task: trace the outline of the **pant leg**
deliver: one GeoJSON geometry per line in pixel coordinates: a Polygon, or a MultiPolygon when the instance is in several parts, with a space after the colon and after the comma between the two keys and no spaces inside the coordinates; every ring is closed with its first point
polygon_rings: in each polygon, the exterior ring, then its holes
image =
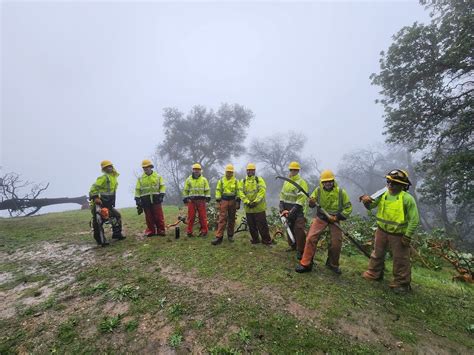
{"type": "Polygon", "coordinates": [[[296,250],[302,254],[303,254],[305,245],[306,235],[305,230],[305,226],[306,222],[305,217],[297,217],[295,222],[294,227],[293,233],[296,241],[296,250]]]}
{"type": "Polygon", "coordinates": [[[271,239],[268,225],[265,211],[260,212],[255,214],[256,220],[256,224],[261,237],[264,244],[271,244],[272,240],[271,239]]]}
{"type": "Polygon", "coordinates": [[[202,234],[207,234],[208,232],[208,224],[206,206],[206,201],[204,200],[198,200],[197,202],[196,200],[198,210],[200,225],[202,234]]]}
{"type": "Polygon", "coordinates": [[[254,242],[258,242],[259,240],[258,230],[257,223],[256,219],[257,219],[256,213],[247,213],[246,216],[248,226],[251,237],[254,242]]]}
{"type": "Polygon", "coordinates": [[[396,287],[410,285],[411,281],[411,269],[410,250],[410,246],[404,246],[401,242],[401,236],[388,234],[388,238],[393,257],[393,275],[394,279],[390,286],[391,287],[396,287]]]}
{"type": "Polygon", "coordinates": [[[335,267],[339,267],[339,262],[342,246],[342,231],[333,224],[329,224],[329,228],[331,237],[331,241],[330,245],[328,249],[328,258],[330,266],[335,267]]]}
{"type": "Polygon", "coordinates": [[[187,234],[192,234],[193,230],[194,220],[195,220],[196,210],[195,201],[192,200],[188,202],[187,206],[188,210],[187,219],[187,234]]]}
{"type": "Polygon", "coordinates": [[[153,207],[154,224],[155,224],[157,232],[157,234],[161,234],[165,233],[165,224],[163,211],[161,202],[160,204],[154,204],[153,207]]]}
{"type": "Polygon", "coordinates": [[[96,215],[95,208],[95,204],[91,209],[92,217],[92,221],[93,235],[96,242],[99,246],[102,242],[101,239],[101,230],[102,226],[100,226],[97,220],[96,215]]]}
{"type": "Polygon", "coordinates": [[[120,212],[115,208],[111,207],[109,210],[110,217],[112,218],[111,221],[112,226],[113,236],[121,236],[122,234],[122,221],[120,212]]]}
{"type": "Polygon", "coordinates": [[[305,266],[309,266],[313,260],[316,250],[317,243],[321,234],[324,230],[328,224],[328,223],[319,218],[315,217],[313,219],[306,238],[306,242],[304,248],[303,256],[300,262],[301,265],[305,266]]]}
{"type": "Polygon", "coordinates": [[[219,205],[219,212],[217,229],[216,234],[216,238],[222,238],[224,233],[228,218],[229,201],[221,200],[221,201],[219,205]]]}
{"type": "Polygon", "coordinates": [[[383,277],[384,263],[386,250],[388,246],[388,236],[385,232],[378,228],[375,233],[374,249],[371,254],[367,271],[364,274],[365,277],[373,279],[378,279],[383,277]]]}
{"type": "Polygon", "coordinates": [[[236,209],[236,201],[234,200],[230,200],[232,201],[228,201],[227,220],[227,236],[233,236],[234,234],[235,227],[236,209]]]}
{"type": "Polygon", "coordinates": [[[151,206],[149,207],[143,208],[145,216],[145,219],[147,227],[145,231],[146,236],[147,235],[151,235],[155,234],[155,227],[153,215],[153,211],[151,206]]]}

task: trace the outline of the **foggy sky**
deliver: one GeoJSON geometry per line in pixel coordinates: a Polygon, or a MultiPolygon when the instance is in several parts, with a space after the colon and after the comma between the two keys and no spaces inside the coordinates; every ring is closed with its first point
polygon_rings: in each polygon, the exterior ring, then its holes
{"type": "Polygon", "coordinates": [[[87,194],[90,186],[100,174],[100,160],[111,159],[121,174],[117,207],[133,206],[132,188],[142,159],[150,157],[155,147],[162,139],[162,109],[173,105],[186,113],[195,104],[216,108],[223,102],[243,104],[254,112],[255,118],[250,127],[248,140],[290,130],[302,132],[309,137],[306,153],[316,157],[322,167],[335,169],[343,153],[383,140],[382,106],[374,104],[379,88],[370,85],[369,75],[379,70],[379,53],[390,45],[392,34],[415,21],[428,22],[428,13],[416,2],[374,2],[300,3],[140,3],[84,2],[52,3],[2,2],[1,7],[1,140],[0,149],[2,173],[14,171],[33,181],[46,181],[52,183],[44,197],[77,196],[87,194]]]}

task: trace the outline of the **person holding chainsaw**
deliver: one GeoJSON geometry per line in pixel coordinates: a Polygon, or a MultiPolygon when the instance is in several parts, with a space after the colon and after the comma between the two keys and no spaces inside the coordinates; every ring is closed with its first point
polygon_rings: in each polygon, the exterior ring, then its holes
{"type": "MultiPolygon", "coordinates": [[[[289,182],[285,180],[280,193],[280,201],[279,205],[280,215],[286,218],[291,231],[295,239],[294,243],[288,236],[288,243],[292,250],[296,250],[297,254],[297,259],[300,260],[303,254],[305,245],[305,224],[306,222],[305,215],[307,200],[307,196],[295,186],[289,182]]],[[[305,180],[299,175],[300,171],[300,164],[297,162],[291,162],[288,167],[289,171],[289,179],[297,183],[304,191],[308,191],[308,186],[305,180]]]]}
{"type": "Polygon", "coordinates": [[[142,176],[138,178],[135,191],[135,200],[137,207],[138,214],[145,213],[145,219],[147,227],[144,233],[145,237],[150,237],[154,235],[165,236],[165,224],[162,204],[166,190],[164,179],[153,170],[154,166],[150,160],[146,159],[142,161],[142,167],[144,172],[142,176]]]}
{"type": "Polygon", "coordinates": [[[206,203],[210,201],[210,187],[207,179],[202,174],[202,169],[200,164],[196,163],[192,165],[192,175],[186,179],[183,191],[183,201],[187,206],[188,210],[187,227],[187,236],[192,238],[193,226],[197,210],[200,224],[200,232],[199,236],[203,237],[208,235],[208,225],[206,207],[206,203]]]}
{"type": "Polygon", "coordinates": [[[104,246],[109,244],[106,240],[103,234],[103,228],[102,224],[109,218],[112,226],[112,239],[122,240],[126,238],[122,234],[122,228],[121,215],[115,207],[116,193],[118,185],[117,177],[120,175],[115,169],[111,161],[107,160],[101,161],[101,168],[103,173],[90,188],[89,197],[91,204],[91,210],[93,217],[93,224],[94,238],[98,245],[104,246]],[[102,216],[97,216],[98,212],[102,216]]]}
{"type": "Polygon", "coordinates": [[[347,193],[343,188],[339,187],[335,180],[335,176],[331,170],[325,170],[321,173],[319,186],[315,188],[309,200],[309,205],[311,208],[318,207],[316,215],[313,219],[306,238],[306,242],[303,256],[295,271],[301,273],[311,271],[313,266],[313,260],[316,250],[317,243],[324,230],[328,227],[330,232],[331,238],[326,265],[330,270],[339,275],[341,271],[339,267],[339,262],[342,246],[342,230],[333,224],[348,218],[352,212],[352,205],[349,197],[347,193]],[[321,208],[328,213],[326,214],[322,213],[321,208]]]}
{"type": "Polygon", "coordinates": [[[411,274],[410,247],[411,237],[414,233],[419,223],[419,216],[417,206],[413,197],[407,192],[411,184],[406,171],[400,169],[396,169],[389,172],[386,176],[387,186],[388,190],[374,200],[371,196],[365,195],[361,196],[360,200],[368,210],[377,208],[377,229],[375,233],[375,238],[374,249],[370,257],[368,268],[362,275],[366,280],[382,280],[384,275],[384,263],[386,251],[390,247],[393,257],[393,281],[389,284],[395,293],[408,293],[411,289],[411,274]]]}
{"type": "Polygon", "coordinates": [[[232,164],[228,164],[225,168],[225,176],[218,180],[215,193],[216,203],[216,207],[219,212],[217,229],[215,239],[210,243],[213,245],[217,245],[222,244],[224,232],[227,225],[227,235],[229,242],[234,242],[234,230],[235,226],[236,212],[240,207],[239,183],[234,174],[234,168],[232,164]]]}
{"type": "Polygon", "coordinates": [[[272,240],[270,236],[268,224],[266,216],[266,184],[263,178],[255,175],[256,173],[256,165],[250,162],[247,166],[247,177],[240,181],[240,194],[242,202],[243,202],[250,234],[252,239],[249,241],[253,244],[256,244],[260,243],[259,233],[262,239],[261,242],[265,245],[269,245],[273,244],[272,240]]]}

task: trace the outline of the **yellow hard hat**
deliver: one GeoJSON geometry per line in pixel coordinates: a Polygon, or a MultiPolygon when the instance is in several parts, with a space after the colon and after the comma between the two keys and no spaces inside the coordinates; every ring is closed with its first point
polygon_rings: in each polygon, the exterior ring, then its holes
{"type": "Polygon", "coordinates": [[[232,164],[228,164],[227,166],[226,164],[225,171],[226,172],[234,172],[234,166],[232,164]]]}
{"type": "Polygon", "coordinates": [[[201,171],[202,168],[200,164],[198,163],[196,163],[192,165],[192,169],[200,169],[201,171]]]}
{"type": "Polygon", "coordinates": [[[390,171],[386,176],[387,179],[404,185],[410,186],[412,184],[411,183],[408,177],[408,172],[404,170],[399,169],[395,169],[395,170],[390,171]]]}
{"type": "Polygon", "coordinates": [[[107,160],[103,160],[101,163],[101,169],[103,169],[109,166],[112,166],[113,165],[111,161],[107,160]]]}
{"type": "Polygon", "coordinates": [[[142,161],[142,168],[148,167],[152,166],[150,167],[153,167],[153,164],[151,160],[147,159],[146,159],[142,161]]]}
{"type": "Polygon", "coordinates": [[[300,165],[299,163],[294,161],[295,162],[291,162],[288,167],[289,170],[300,170],[300,165]]]}
{"type": "Polygon", "coordinates": [[[330,170],[325,170],[321,172],[320,178],[320,182],[332,181],[335,180],[335,176],[333,172],[330,170]]]}
{"type": "Polygon", "coordinates": [[[248,164],[246,169],[249,170],[256,170],[256,165],[254,163],[250,163],[248,164]]]}

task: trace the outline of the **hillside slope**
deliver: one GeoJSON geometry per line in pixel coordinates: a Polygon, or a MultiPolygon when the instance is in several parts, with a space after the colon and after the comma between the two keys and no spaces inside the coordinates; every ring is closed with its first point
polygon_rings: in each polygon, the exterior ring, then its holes
{"type": "MultiPolygon", "coordinates": [[[[277,246],[250,245],[247,233],[238,233],[234,244],[226,241],[219,247],[210,246],[211,237],[187,239],[181,225],[181,239],[174,239],[174,231],[169,229],[167,237],[141,238],[144,227],[143,216],[137,216],[134,209],[123,209],[124,230],[128,239],[105,248],[95,247],[89,228],[90,213],[86,211],[65,212],[20,219],[0,219],[0,353],[98,353],[127,353],[134,352],[157,353],[291,353],[345,352],[358,353],[411,352],[440,354],[445,353],[469,353],[474,346],[472,331],[474,320],[474,291],[472,286],[451,281],[451,270],[432,271],[415,267],[413,275],[413,294],[399,297],[390,291],[391,265],[387,263],[387,280],[379,283],[369,283],[359,276],[368,264],[363,256],[341,256],[343,275],[337,276],[324,268],[325,252],[317,251],[317,268],[310,274],[296,274],[294,254],[286,252],[286,242],[279,238],[277,246]]],[[[168,223],[174,222],[178,212],[177,208],[167,207],[164,214],[168,223]]]]}

